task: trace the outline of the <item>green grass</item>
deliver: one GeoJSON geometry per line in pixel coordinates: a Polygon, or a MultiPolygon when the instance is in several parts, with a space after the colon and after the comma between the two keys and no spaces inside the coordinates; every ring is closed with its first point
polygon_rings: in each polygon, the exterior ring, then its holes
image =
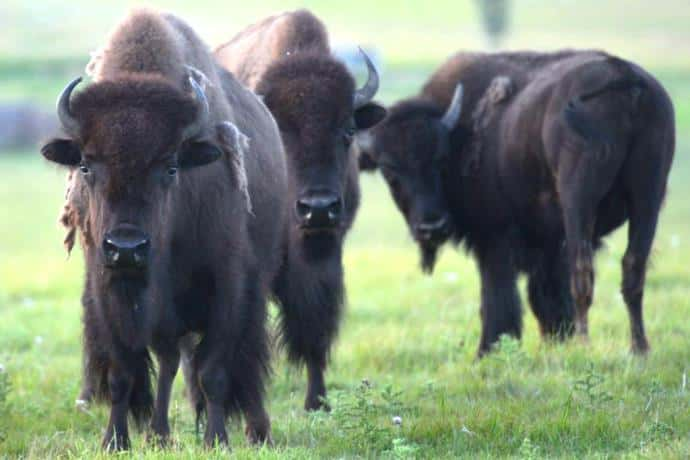
{"type": "MultiPolygon", "coordinates": [[[[276,357],[268,399],[276,447],[257,449],[246,446],[239,422],[232,422],[232,455],[237,458],[410,458],[688,458],[690,450],[690,389],[683,384],[690,370],[690,207],[687,202],[690,191],[690,57],[685,50],[690,42],[690,9],[683,0],[597,2],[593,0],[545,2],[521,0],[509,46],[552,48],[573,44],[606,48],[637,60],[658,75],[670,91],[676,105],[679,142],[667,203],[663,212],[647,282],[645,316],[653,352],[645,359],[630,356],[627,312],[619,293],[621,257],[626,245],[625,228],[613,235],[597,258],[597,285],[591,313],[591,343],[543,344],[526,304],[524,342],[503,341],[498,352],[477,363],[474,356],[479,337],[479,285],[473,261],[462,252],[446,249],[432,278],[420,274],[416,251],[381,179],[376,175],[363,177],[363,205],[346,249],[348,308],[327,378],[334,409],[331,414],[306,415],[301,409],[305,386],[303,373],[289,368],[281,355],[276,357]],[[391,422],[394,415],[402,418],[401,426],[391,422]]],[[[68,260],[61,246],[62,234],[55,221],[62,201],[64,173],[43,162],[36,152],[0,153],[0,379],[0,456],[34,458],[99,456],[99,440],[108,416],[104,407],[83,414],[72,407],[80,381],[80,292],[83,268],[78,250],[68,260]]],[[[84,63],[86,51],[101,44],[104,31],[123,10],[117,2],[44,2],[33,4],[8,0],[0,10],[0,73],[3,77],[0,99],[25,98],[50,103],[66,80],[84,63]]],[[[383,1],[334,6],[335,2],[310,2],[329,24],[334,38],[377,44],[388,59],[381,98],[387,103],[415,91],[430,69],[452,50],[481,46],[471,2],[438,2],[456,10],[418,8],[415,2],[383,1]]],[[[195,2],[169,2],[167,7],[202,25],[210,42],[219,41],[241,25],[287,5],[273,0],[235,10],[202,0],[195,2]]],[[[226,450],[206,451],[194,433],[193,415],[182,395],[183,386],[179,377],[170,411],[175,445],[164,452],[146,446],[140,435],[135,436],[132,458],[226,458],[226,450]]]]}

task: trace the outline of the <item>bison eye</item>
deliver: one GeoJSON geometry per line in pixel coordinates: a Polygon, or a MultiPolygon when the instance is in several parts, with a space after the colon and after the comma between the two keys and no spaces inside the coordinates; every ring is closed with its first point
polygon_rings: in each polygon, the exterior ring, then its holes
{"type": "Polygon", "coordinates": [[[344,131],[343,136],[344,141],[347,146],[351,145],[353,141],[355,134],[355,129],[353,128],[349,128],[344,131]]]}
{"type": "Polygon", "coordinates": [[[177,172],[178,172],[178,168],[174,166],[172,166],[167,169],[167,174],[172,177],[176,176],[177,172]]]}
{"type": "Polygon", "coordinates": [[[82,163],[79,165],[79,169],[82,174],[86,175],[90,173],[91,171],[89,167],[86,164],[82,163]]]}

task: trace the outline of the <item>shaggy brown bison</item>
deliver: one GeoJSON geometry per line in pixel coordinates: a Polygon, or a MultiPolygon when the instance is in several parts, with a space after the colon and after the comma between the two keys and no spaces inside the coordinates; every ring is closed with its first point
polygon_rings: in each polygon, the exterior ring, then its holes
{"type": "Polygon", "coordinates": [[[291,362],[307,364],[308,386],[305,404],[307,410],[319,409],[326,394],[324,375],[328,354],[337,331],[344,297],[342,258],[343,240],[353,222],[360,199],[357,160],[350,147],[355,132],[372,127],[385,116],[385,109],[371,101],[378,88],[378,74],[368,58],[364,55],[369,72],[368,80],[361,89],[355,89],[354,80],[343,64],[332,57],[324,25],[308,11],[300,10],[271,17],[241,32],[229,42],[219,47],[215,54],[221,63],[261,96],[277,121],[286,153],[289,185],[287,205],[291,221],[284,238],[284,266],[274,284],[274,291],[281,309],[282,334],[291,362]]]}
{"type": "Polygon", "coordinates": [[[167,415],[171,386],[179,365],[181,344],[188,352],[190,393],[203,401],[200,407],[207,415],[206,444],[227,443],[225,419],[238,410],[245,414],[249,441],[260,442],[270,438],[270,420],[263,406],[263,388],[269,358],[265,325],[267,292],[279,266],[285,216],[287,180],[284,156],[276,123],[260,101],[215,64],[213,57],[191,28],[175,17],[146,10],[135,10],[119,25],[91,65],[95,82],[72,95],[81,78],[69,83],[59,98],[58,114],[67,138],[49,141],[41,150],[46,159],[71,168],[70,186],[63,221],[70,229],[66,243],[70,249],[78,230],[86,261],[86,279],[82,300],[84,309],[85,391],[111,404],[110,417],[102,446],[119,450],[129,446],[127,416],[129,411],[140,424],[152,414],[151,429],[156,438],[165,441],[170,432],[167,415]],[[151,365],[149,349],[157,356],[159,366],[157,394],[154,402],[150,385],[151,365]]]}
{"type": "Polygon", "coordinates": [[[427,82],[420,94],[391,106],[387,119],[358,140],[361,150],[360,165],[365,168],[378,165],[422,252],[423,268],[432,270],[438,248],[448,240],[464,244],[475,255],[480,273],[482,333],[478,354],[486,353],[502,333],[521,336],[521,307],[515,280],[519,272],[527,273],[529,298],[543,335],[565,338],[574,330],[587,335],[587,313],[592,301],[594,281],[593,255],[603,237],[628,221],[629,239],[623,262],[622,292],[630,315],[633,352],[644,353],[649,349],[642,318],[642,299],[647,263],[674,153],[674,111],[667,93],[655,79],[637,65],[598,51],[565,51],[553,53],[524,52],[491,54],[459,53],[446,62],[427,82]]]}

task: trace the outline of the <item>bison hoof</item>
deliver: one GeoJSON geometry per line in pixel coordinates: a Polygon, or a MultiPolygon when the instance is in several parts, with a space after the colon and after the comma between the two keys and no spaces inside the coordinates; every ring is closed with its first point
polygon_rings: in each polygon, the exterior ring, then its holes
{"type": "Polygon", "coordinates": [[[305,401],[304,407],[306,411],[310,412],[315,411],[322,410],[325,412],[330,412],[331,408],[325,400],[325,396],[319,396],[317,397],[308,397],[305,401]]]}
{"type": "Polygon", "coordinates": [[[79,398],[75,400],[75,408],[80,411],[83,412],[88,412],[90,408],[91,404],[90,400],[79,398]]]}
{"type": "Polygon", "coordinates": [[[219,446],[223,446],[227,447],[229,444],[227,434],[223,431],[219,431],[217,432],[207,432],[204,437],[204,441],[207,448],[213,448],[218,445],[219,446]]]}
{"type": "Polygon", "coordinates": [[[271,434],[270,428],[266,427],[259,427],[247,425],[245,429],[245,435],[249,444],[258,446],[265,445],[271,447],[274,445],[271,434]]]}
{"type": "Polygon", "coordinates": [[[170,444],[170,437],[169,430],[167,433],[158,430],[154,429],[146,434],[146,442],[150,445],[159,448],[167,448],[170,444]]]}
{"type": "Polygon", "coordinates": [[[118,452],[122,451],[129,450],[130,446],[130,442],[128,437],[114,435],[110,437],[108,436],[105,437],[102,442],[102,447],[104,451],[111,452],[118,452]]]}
{"type": "Polygon", "coordinates": [[[633,341],[631,349],[633,354],[640,356],[645,356],[650,352],[650,347],[648,343],[646,338],[640,338],[633,341]]]}

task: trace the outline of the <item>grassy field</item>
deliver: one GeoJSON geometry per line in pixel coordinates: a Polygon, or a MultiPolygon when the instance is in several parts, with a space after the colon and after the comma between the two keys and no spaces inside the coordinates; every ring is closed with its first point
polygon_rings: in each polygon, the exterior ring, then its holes
{"type": "MultiPolygon", "coordinates": [[[[595,301],[591,311],[591,343],[543,344],[526,304],[524,342],[503,341],[497,352],[477,363],[474,357],[479,337],[479,284],[472,259],[447,248],[432,278],[423,276],[418,269],[417,252],[379,176],[363,177],[363,205],[346,248],[348,308],[327,380],[334,410],[329,414],[306,414],[301,410],[305,377],[277,355],[269,395],[275,448],[248,448],[239,423],[232,422],[232,456],[238,458],[461,458],[690,458],[690,324],[690,156],[690,7],[686,0],[553,1],[520,0],[507,46],[514,48],[602,47],[633,59],[652,70],[669,89],[676,105],[679,144],[647,283],[645,312],[652,353],[645,359],[630,356],[627,312],[619,292],[620,260],[626,244],[625,228],[613,235],[598,256],[595,301]]],[[[73,405],[80,381],[80,295],[83,267],[78,250],[68,259],[61,247],[62,233],[55,222],[62,199],[64,173],[47,165],[36,152],[0,153],[0,458],[95,457],[108,412],[102,407],[79,413],[73,405]]],[[[439,1],[437,9],[420,8],[410,1],[348,2],[346,7],[328,1],[305,2],[326,19],[335,41],[377,44],[386,60],[381,98],[387,103],[415,91],[430,69],[453,50],[483,46],[473,2],[439,1]]],[[[0,8],[0,100],[26,99],[47,104],[87,59],[87,52],[101,44],[104,32],[124,10],[121,2],[26,2],[6,0],[0,8]]],[[[166,7],[189,18],[212,44],[223,40],[242,25],[298,2],[263,1],[236,10],[202,1],[166,3],[166,7]]],[[[132,458],[220,458],[229,455],[225,450],[206,451],[195,434],[193,418],[178,378],[170,412],[175,446],[163,452],[146,446],[141,435],[135,435],[132,458]]]]}

